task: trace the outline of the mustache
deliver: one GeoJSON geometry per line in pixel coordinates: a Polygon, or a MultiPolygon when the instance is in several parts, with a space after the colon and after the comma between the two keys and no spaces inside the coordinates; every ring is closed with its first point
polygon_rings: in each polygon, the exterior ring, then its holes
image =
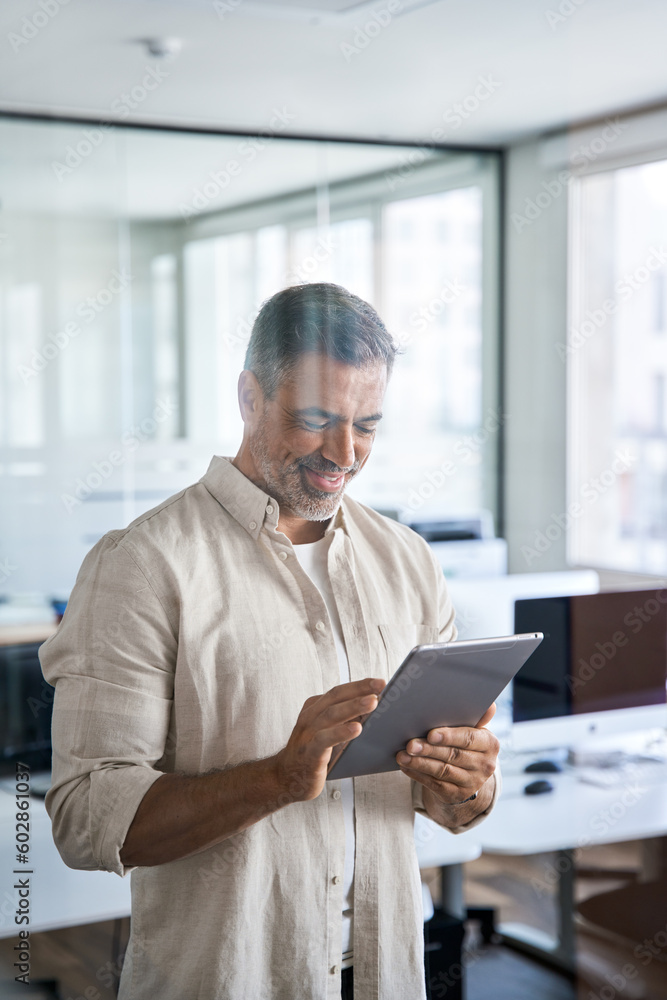
{"type": "Polygon", "coordinates": [[[317,453],[302,459],[295,463],[295,467],[306,466],[317,473],[322,473],[328,475],[339,475],[355,473],[359,470],[360,464],[357,460],[351,467],[340,467],[336,464],[325,459],[317,453]]]}

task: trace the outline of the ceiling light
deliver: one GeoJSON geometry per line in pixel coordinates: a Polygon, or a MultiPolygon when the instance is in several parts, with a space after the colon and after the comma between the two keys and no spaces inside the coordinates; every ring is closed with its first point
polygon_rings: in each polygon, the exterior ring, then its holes
{"type": "Polygon", "coordinates": [[[182,46],[182,39],[175,37],[167,37],[165,38],[158,38],[140,39],[141,43],[145,46],[149,54],[155,58],[164,58],[178,54],[181,50],[182,46]]]}

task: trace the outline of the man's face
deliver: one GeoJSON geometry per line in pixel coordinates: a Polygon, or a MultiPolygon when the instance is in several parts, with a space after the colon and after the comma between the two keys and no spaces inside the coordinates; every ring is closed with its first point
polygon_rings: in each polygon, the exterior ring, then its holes
{"type": "Polygon", "coordinates": [[[337,510],[347,485],[363,466],[370,455],[387,382],[386,366],[383,362],[361,369],[309,351],[301,357],[290,377],[279,386],[272,400],[263,398],[249,436],[249,448],[258,478],[266,485],[267,492],[277,500],[282,509],[308,521],[328,520],[337,510]]]}

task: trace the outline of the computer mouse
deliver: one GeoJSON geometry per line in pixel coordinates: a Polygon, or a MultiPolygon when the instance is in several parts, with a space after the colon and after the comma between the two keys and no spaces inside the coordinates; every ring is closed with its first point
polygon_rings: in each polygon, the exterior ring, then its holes
{"type": "Polygon", "coordinates": [[[558,773],[562,771],[561,765],[551,760],[539,760],[527,765],[524,769],[524,773],[558,773]]]}
{"type": "Polygon", "coordinates": [[[552,783],[544,779],[540,779],[532,782],[525,786],[523,790],[525,795],[537,795],[553,791],[554,787],[552,783]]]}

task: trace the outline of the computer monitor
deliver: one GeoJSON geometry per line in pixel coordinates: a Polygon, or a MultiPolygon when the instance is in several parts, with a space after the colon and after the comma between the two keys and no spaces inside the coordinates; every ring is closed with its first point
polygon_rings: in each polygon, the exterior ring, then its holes
{"type": "Polygon", "coordinates": [[[515,605],[515,632],[543,631],[545,639],[515,678],[513,692],[513,721],[511,742],[515,749],[542,749],[559,746],[579,746],[591,739],[658,727],[667,729],[667,593],[665,589],[518,600],[515,605]]]}
{"type": "Polygon", "coordinates": [[[0,645],[0,776],[4,777],[14,773],[16,762],[28,764],[33,771],[49,771],[51,767],[51,726],[53,695],[53,688],[47,684],[42,675],[38,654],[41,643],[0,645]]]}

